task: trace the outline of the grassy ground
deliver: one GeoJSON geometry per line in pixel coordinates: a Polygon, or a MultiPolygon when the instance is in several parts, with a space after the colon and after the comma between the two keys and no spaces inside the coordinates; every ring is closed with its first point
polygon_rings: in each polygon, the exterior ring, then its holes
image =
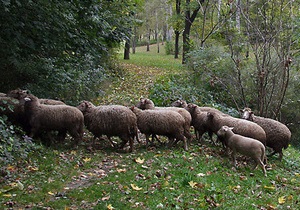
{"type": "MultiPolygon", "coordinates": [[[[110,146],[106,140],[99,141],[94,151],[86,150],[90,140],[90,136],[86,135],[83,143],[77,150],[69,149],[67,144],[63,146],[42,147],[33,152],[26,160],[19,160],[14,164],[5,167],[7,174],[0,182],[0,209],[143,209],[233,209],[294,209],[298,209],[300,200],[300,151],[292,147],[284,151],[284,159],[280,163],[275,156],[268,160],[268,176],[264,177],[261,169],[251,170],[253,163],[243,157],[238,158],[239,165],[238,169],[233,169],[230,160],[224,153],[220,146],[213,146],[210,142],[205,140],[201,143],[194,140],[188,152],[184,151],[179,143],[175,148],[169,149],[162,145],[146,149],[144,144],[135,144],[135,151],[131,153],[126,152],[128,148],[119,152],[110,146]]],[[[162,53],[158,56],[154,49],[150,53],[139,47],[139,52],[131,56],[131,60],[121,62],[126,70],[123,76],[119,80],[107,85],[108,89],[106,95],[96,100],[100,103],[117,103],[127,105],[132,105],[142,96],[147,96],[149,87],[155,82],[155,78],[176,71],[181,74],[180,60],[175,60],[170,56],[166,56],[162,53]]]]}

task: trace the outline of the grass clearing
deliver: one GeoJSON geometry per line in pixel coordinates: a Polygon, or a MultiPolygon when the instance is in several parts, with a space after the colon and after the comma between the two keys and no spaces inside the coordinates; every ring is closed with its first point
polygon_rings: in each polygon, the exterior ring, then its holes
{"type": "MultiPolygon", "coordinates": [[[[234,169],[229,158],[224,153],[220,145],[214,146],[205,139],[203,145],[194,140],[188,152],[184,151],[180,143],[171,149],[159,145],[146,149],[144,145],[135,144],[135,150],[132,154],[125,151],[117,151],[109,145],[107,140],[98,141],[96,151],[91,151],[86,149],[92,138],[85,135],[84,141],[77,150],[70,149],[66,146],[58,147],[43,147],[35,151],[25,160],[19,160],[12,164],[4,167],[7,172],[6,177],[1,177],[0,188],[0,209],[142,209],[233,209],[294,209],[298,209],[300,200],[300,155],[299,150],[291,146],[284,150],[284,157],[282,162],[277,161],[277,157],[268,158],[268,166],[267,177],[264,177],[260,167],[252,172],[253,162],[243,157],[238,157],[238,168],[234,169]]],[[[131,60],[122,62],[126,72],[121,79],[110,84],[105,96],[96,100],[100,102],[126,104],[134,104],[141,95],[147,96],[148,88],[155,82],[157,77],[167,76],[170,69],[161,72],[162,67],[150,66],[156,63],[170,62],[166,66],[172,66],[174,61],[162,54],[156,58],[165,62],[153,62],[151,56],[143,56],[138,53],[131,55],[131,60]],[[149,64],[142,67],[136,62],[144,62],[149,64]]]]}

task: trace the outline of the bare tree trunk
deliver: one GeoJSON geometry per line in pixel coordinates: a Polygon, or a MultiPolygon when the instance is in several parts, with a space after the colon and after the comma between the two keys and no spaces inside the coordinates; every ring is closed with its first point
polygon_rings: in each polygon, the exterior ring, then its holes
{"type": "MultiPolygon", "coordinates": [[[[178,23],[176,27],[175,30],[175,51],[174,58],[177,59],[179,55],[179,38],[180,34],[179,30],[179,26],[178,25],[179,25],[178,23]]],[[[176,0],[176,15],[179,16],[181,11],[181,0],[176,0]]]]}
{"type": "MultiPolygon", "coordinates": [[[[201,5],[200,4],[204,2],[204,0],[200,0],[202,1],[199,1],[199,5],[198,5],[196,9],[194,9],[192,15],[189,8],[186,9],[185,14],[185,25],[183,35],[183,49],[182,64],[185,64],[186,62],[186,55],[190,50],[190,32],[192,24],[194,21],[196,17],[201,5]]],[[[186,2],[187,8],[190,4],[190,0],[186,0],[186,2]]]]}
{"type": "Polygon", "coordinates": [[[124,58],[125,60],[129,60],[130,58],[129,53],[130,55],[130,42],[128,41],[125,42],[124,54],[124,58]]]}

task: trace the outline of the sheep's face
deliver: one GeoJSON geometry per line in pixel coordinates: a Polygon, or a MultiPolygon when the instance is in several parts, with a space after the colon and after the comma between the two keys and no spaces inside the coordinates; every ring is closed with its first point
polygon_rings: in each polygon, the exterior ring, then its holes
{"type": "Polygon", "coordinates": [[[190,103],[189,104],[188,103],[186,107],[187,111],[189,111],[191,114],[194,113],[195,110],[197,106],[197,105],[190,103]]]}
{"type": "Polygon", "coordinates": [[[93,107],[92,103],[87,101],[84,101],[80,103],[77,107],[82,113],[84,113],[88,112],[89,109],[93,107]]]}
{"type": "Polygon", "coordinates": [[[138,108],[143,110],[147,109],[151,109],[154,108],[154,103],[149,99],[145,98],[141,98],[140,101],[136,106],[138,108]]]}
{"type": "Polygon", "coordinates": [[[252,117],[253,113],[251,110],[252,109],[246,108],[243,110],[242,111],[242,119],[253,121],[253,115],[252,117]]]}
{"type": "Polygon", "coordinates": [[[233,127],[223,126],[217,131],[217,136],[221,137],[225,137],[228,132],[233,130],[233,127]]]}
{"type": "Polygon", "coordinates": [[[7,96],[20,100],[23,99],[28,96],[29,92],[30,91],[26,90],[16,89],[17,90],[12,90],[9,92],[8,92],[7,96]]]}
{"type": "Polygon", "coordinates": [[[179,99],[181,100],[178,100],[172,103],[171,106],[184,108],[187,107],[187,103],[183,100],[179,99]]]}

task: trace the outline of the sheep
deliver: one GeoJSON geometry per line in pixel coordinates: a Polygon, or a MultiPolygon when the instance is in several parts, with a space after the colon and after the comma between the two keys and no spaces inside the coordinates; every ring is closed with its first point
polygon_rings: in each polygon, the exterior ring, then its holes
{"type": "Polygon", "coordinates": [[[187,103],[185,100],[180,99],[175,101],[170,105],[173,107],[177,107],[186,108],[188,104],[187,103]]]}
{"type": "Polygon", "coordinates": [[[42,99],[39,99],[40,104],[51,105],[66,105],[63,101],[52,99],[46,99],[40,98],[42,99]]]}
{"type": "Polygon", "coordinates": [[[196,138],[200,140],[203,134],[207,131],[211,140],[215,146],[215,142],[213,140],[212,136],[213,132],[210,128],[206,127],[205,128],[204,120],[206,116],[207,112],[201,111],[200,107],[194,104],[190,103],[184,108],[191,114],[192,118],[192,120],[191,124],[194,128],[196,134],[196,138]]]}
{"type": "Polygon", "coordinates": [[[257,167],[258,163],[262,169],[265,176],[267,176],[265,166],[263,162],[264,162],[266,156],[265,155],[265,146],[259,141],[255,139],[247,137],[242,136],[238,134],[236,134],[232,131],[234,128],[226,126],[222,126],[217,132],[217,135],[223,139],[224,139],[225,143],[227,146],[227,152],[229,147],[232,151],[232,157],[234,166],[236,167],[236,152],[241,153],[241,154],[252,158],[255,162],[256,163],[253,169],[253,170],[257,167]]]}
{"type": "MultiPolygon", "coordinates": [[[[182,99],[178,100],[177,100],[172,103],[171,106],[175,107],[179,107],[187,109],[189,112],[189,110],[188,106],[191,105],[189,106],[193,105],[197,105],[196,104],[190,103],[189,104],[184,100],[180,100],[182,99]]],[[[199,107],[201,111],[212,112],[216,112],[222,114],[224,114],[225,116],[225,114],[217,109],[210,107],[200,107],[199,105],[199,107]]]]}
{"type": "Polygon", "coordinates": [[[169,110],[177,112],[184,118],[185,122],[184,136],[188,139],[188,144],[190,144],[192,136],[190,132],[191,122],[192,122],[192,118],[190,114],[186,109],[178,107],[155,107],[155,106],[152,100],[145,98],[141,98],[139,102],[136,106],[136,107],[141,109],[144,110],[152,109],[155,110],[169,110]]]}
{"type": "Polygon", "coordinates": [[[167,136],[169,139],[169,146],[172,146],[174,142],[173,141],[175,137],[177,141],[184,141],[184,148],[187,152],[188,146],[186,140],[184,137],[185,123],[185,119],[177,112],[170,110],[142,110],[134,106],[130,108],[137,117],[137,122],[138,128],[140,132],[146,135],[146,145],[148,145],[149,140],[149,136],[152,134],[167,136]]]}
{"type": "Polygon", "coordinates": [[[0,92],[0,97],[5,97],[7,95],[4,93],[0,92]]]}
{"type": "MultiPolygon", "coordinates": [[[[233,132],[237,134],[256,139],[263,143],[263,145],[266,145],[266,134],[264,130],[260,126],[255,123],[246,120],[233,117],[232,117],[228,115],[221,115],[217,113],[213,112],[207,112],[206,116],[205,116],[203,125],[204,129],[208,130],[209,129],[214,133],[216,134],[219,129],[223,126],[226,125],[234,128],[233,132]]],[[[224,147],[224,144],[222,138],[217,137],[223,144],[224,147]]]]}
{"type": "Polygon", "coordinates": [[[67,131],[73,137],[75,142],[76,147],[81,140],[83,136],[84,118],[83,114],[76,107],[65,105],[48,105],[40,104],[38,98],[34,96],[29,94],[25,98],[24,110],[28,120],[31,127],[30,133],[29,137],[34,137],[42,131],[58,131],[60,139],[64,141],[67,131]]]}
{"type": "Polygon", "coordinates": [[[266,146],[267,146],[273,149],[273,153],[270,155],[272,156],[277,153],[279,153],[279,159],[281,162],[283,155],[282,148],[286,149],[287,148],[291,138],[291,133],[287,126],[280,122],[269,118],[260,117],[254,115],[250,108],[246,108],[241,111],[243,111],[242,118],[253,122],[256,123],[263,128],[266,134],[266,146]]]}
{"type": "MultiPolygon", "coordinates": [[[[20,100],[24,99],[29,93],[29,91],[27,90],[16,89],[14,90],[9,91],[6,95],[13,98],[20,100]]],[[[50,99],[46,99],[40,98],[38,99],[40,103],[40,104],[53,105],[65,105],[65,103],[59,100],[50,99]]]]}
{"type": "Polygon", "coordinates": [[[130,151],[133,152],[133,143],[135,135],[138,141],[137,132],[137,119],[134,113],[127,107],[120,105],[110,105],[94,106],[91,102],[87,101],[82,101],[77,107],[84,115],[85,124],[87,128],[94,136],[93,145],[96,138],[102,135],[106,135],[112,144],[115,146],[113,142],[110,139],[111,136],[118,136],[122,141],[121,147],[122,149],[129,140],[130,146],[130,151]]]}

